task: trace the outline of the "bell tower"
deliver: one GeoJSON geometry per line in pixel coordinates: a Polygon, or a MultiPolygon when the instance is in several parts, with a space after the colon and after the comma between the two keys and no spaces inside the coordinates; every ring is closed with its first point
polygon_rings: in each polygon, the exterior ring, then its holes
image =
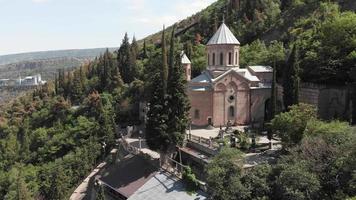
{"type": "Polygon", "coordinates": [[[187,56],[184,52],[185,51],[182,51],[181,56],[181,61],[183,68],[184,66],[185,73],[185,77],[188,82],[191,80],[191,62],[187,56]]]}
{"type": "Polygon", "coordinates": [[[239,67],[239,57],[240,43],[233,34],[227,26],[223,22],[217,31],[207,44],[206,50],[207,52],[207,56],[208,70],[212,72],[223,72],[228,70],[232,68],[239,67]]]}

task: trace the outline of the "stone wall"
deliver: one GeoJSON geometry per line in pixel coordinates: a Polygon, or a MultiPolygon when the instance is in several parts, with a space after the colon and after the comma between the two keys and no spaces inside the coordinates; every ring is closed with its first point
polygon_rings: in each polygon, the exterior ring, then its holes
{"type": "MultiPolygon", "coordinates": [[[[320,118],[327,120],[336,119],[349,119],[350,114],[349,110],[350,103],[348,90],[346,86],[338,86],[324,85],[308,83],[302,83],[301,86],[299,96],[300,102],[310,104],[316,106],[318,110],[318,114],[320,118]]],[[[283,101],[283,88],[279,84],[278,89],[278,100],[283,101]]]]}

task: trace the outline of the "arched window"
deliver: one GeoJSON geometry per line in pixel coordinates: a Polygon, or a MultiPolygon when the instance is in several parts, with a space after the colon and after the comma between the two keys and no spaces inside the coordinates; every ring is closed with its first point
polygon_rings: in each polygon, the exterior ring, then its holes
{"type": "Polygon", "coordinates": [[[195,119],[199,119],[200,117],[200,112],[197,108],[194,113],[194,117],[195,119]]]}
{"type": "Polygon", "coordinates": [[[229,65],[232,65],[232,54],[233,53],[229,52],[228,56],[229,62],[228,60],[229,65]]]}
{"type": "Polygon", "coordinates": [[[223,60],[224,58],[223,53],[220,53],[220,65],[223,65],[223,60]]]}
{"type": "Polygon", "coordinates": [[[235,55],[235,65],[238,65],[238,52],[236,52],[235,55]]]}
{"type": "Polygon", "coordinates": [[[212,64],[213,65],[215,65],[215,53],[213,53],[212,64]]]}
{"type": "Polygon", "coordinates": [[[235,110],[234,106],[230,106],[229,109],[229,117],[235,117],[235,110]]]}

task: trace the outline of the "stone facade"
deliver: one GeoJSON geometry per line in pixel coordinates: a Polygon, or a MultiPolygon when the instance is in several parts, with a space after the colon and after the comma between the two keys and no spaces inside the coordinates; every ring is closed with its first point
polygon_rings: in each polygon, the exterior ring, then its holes
{"type": "MultiPolygon", "coordinates": [[[[349,96],[351,95],[348,90],[346,86],[338,86],[324,85],[308,83],[302,83],[300,87],[299,98],[300,102],[309,104],[314,105],[317,109],[319,117],[324,120],[339,119],[349,120],[350,116],[350,112],[351,104],[349,96]]],[[[278,94],[280,94],[278,100],[283,103],[283,88],[279,84],[278,89],[278,94]]]]}
{"type": "Polygon", "coordinates": [[[266,101],[270,98],[271,92],[272,68],[264,66],[249,66],[244,69],[239,67],[239,54],[240,44],[225,24],[222,24],[217,32],[208,43],[206,51],[207,55],[207,61],[208,65],[206,70],[199,76],[189,81],[188,94],[191,104],[190,114],[192,125],[199,126],[224,126],[229,122],[235,125],[246,125],[252,122],[263,122],[266,111],[266,101]]]}

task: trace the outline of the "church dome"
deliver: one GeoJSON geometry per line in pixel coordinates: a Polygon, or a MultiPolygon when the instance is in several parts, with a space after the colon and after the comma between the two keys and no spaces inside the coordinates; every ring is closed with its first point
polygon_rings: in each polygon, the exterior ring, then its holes
{"type": "Polygon", "coordinates": [[[222,24],[214,35],[209,41],[207,44],[208,45],[228,44],[230,44],[239,45],[240,43],[237,39],[233,34],[229,28],[224,24],[226,23],[222,23],[222,24]]]}

